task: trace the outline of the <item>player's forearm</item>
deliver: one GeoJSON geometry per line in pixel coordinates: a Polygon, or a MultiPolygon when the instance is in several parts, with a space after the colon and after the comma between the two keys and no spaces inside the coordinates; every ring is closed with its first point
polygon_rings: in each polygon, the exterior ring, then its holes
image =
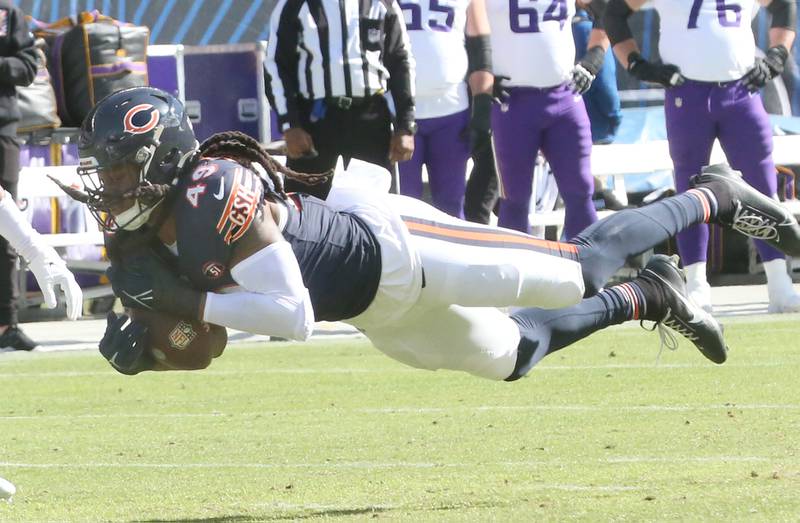
{"type": "Polygon", "coordinates": [[[623,66],[628,67],[628,56],[633,52],[639,52],[638,46],[635,41],[628,22],[630,15],[644,3],[637,0],[609,0],[603,16],[603,26],[611,45],[618,60],[623,66]]]}
{"type": "Polygon", "coordinates": [[[289,243],[283,239],[269,244],[236,263],[231,270],[231,277],[245,290],[229,294],[206,293],[202,316],[203,321],[252,333],[304,340],[310,336],[315,319],[309,293],[304,283],[299,265],[289,243]]]}
{"type": "Polygon", "coordinates": [[[639,52],[639,48],[635,40],[632,38],[618,43],[613,46],[613,51],[618,61],[626,68],[628,68],[628,58],[632,52],[639,52]]]}
{"type": "Polygon", "coordinates": [[[468,82],[472,96],[479,94],[491,94],[493,86],[494,80],[493,74],[487,71],[474,71],[469,76],[468,82]]]}
{"type": "Polygon", "coordinates": [[[780,45],[784,46],[790,52],[795,38],[795,31],[784,28],[774,27],[769,30],[770,47],[774,47],[780,45]]]}
{"type": "Polygon", "coordinates": [[[49,248],[44,244],[39,234],[30,224],[25,218],[10,195],[4,191],[0,191],[0,236],[7,240],[12,247],[29,262],[36,256],[49,248]]]}
{"type": "Polygon", "coordinates": [[[587,50],[597,46],[601,47],[605,51],[609,50],[610,45],[610,41],[605,31],[601,29],[592,29],[590,33],[587,45],[587,50]]]}
{"type": "Polygon", "coordinates": [[[472,0],[467,10],[466,31],[466,47],[468,59],[468,85],[473,96],[480,94],[490,94],[492,90],[494,79],[492,72],[490,27],[486,11],[485,0],[472,0]]]}
{"type": "Polygon", "coordinates": [[[203,321],[255,334],[275,336],[301,341],[306,340],[312,333],[314,321],[314,314],[308,291],[304,289],[304,293],[300,295],[263,294],[245,291],[228,294],[207,293],[203,321]]]}

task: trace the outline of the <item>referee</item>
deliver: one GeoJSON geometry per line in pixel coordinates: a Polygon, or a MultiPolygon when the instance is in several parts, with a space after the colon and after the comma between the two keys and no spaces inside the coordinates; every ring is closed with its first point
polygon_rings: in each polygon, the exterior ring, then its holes
{"type": "MultiPolygon", "coordinates": [[[[309,173],[322,173],[334,168],[340,154],[346,163],[353,157],[378,165],[393,173],[395,163],[409,159],[413,153],[415,132],[413,90],[413,63],[402,11],[396,0],[279,0],[270,18],[270,38],[267,53],[267,95],[277,114],[287,149],[287,166],[293,170],[309,173]],[[394,108],[394,117],[387,103],[386,93],[390,93],[394,108]]],[[[294,180],[286,180],[286,190],[305,192],[324,199],[330,190],[331,181],[311,187],[294,180]]]]}

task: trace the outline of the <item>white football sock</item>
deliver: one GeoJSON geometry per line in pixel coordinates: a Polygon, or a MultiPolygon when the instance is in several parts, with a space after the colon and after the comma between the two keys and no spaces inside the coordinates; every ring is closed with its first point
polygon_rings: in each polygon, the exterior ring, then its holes
{"type": "Polygon", "coordinates": [[[711,298],[711,288],[707,280],[706,273],[707,262],[703,261],[686,266],[684,269],[687,281],[687,292],[690,299],[697,305],[707,312],[711,313],[713,309],[711,298]]]}
{"type": "Polygon", "coordinates": [[[769,300],[769,306],[768,311],[771,313],[779,313],[796,312],[800,311],[800,296],[794,288],[792,280],[788,272],[787,267],[786,260],[782,258],[778,258],[764,263],[763,265],[767,279],[767,285],[769,300]]]}

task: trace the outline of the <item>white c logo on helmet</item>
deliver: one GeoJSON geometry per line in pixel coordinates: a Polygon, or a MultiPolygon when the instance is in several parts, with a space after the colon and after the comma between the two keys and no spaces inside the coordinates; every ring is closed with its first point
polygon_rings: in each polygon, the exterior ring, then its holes
{"type": "Polygon", "coordinates": [[[160,119],[160,112],[150,104],[139,104],[128,110],[124,117],[124,131],[133,134],[143,134],[152,130],[156,127],[160,119]],[[136,114],[150,110],[150,120],[143,125],[138,126],[133,123],[133,119],[136,114]]]}

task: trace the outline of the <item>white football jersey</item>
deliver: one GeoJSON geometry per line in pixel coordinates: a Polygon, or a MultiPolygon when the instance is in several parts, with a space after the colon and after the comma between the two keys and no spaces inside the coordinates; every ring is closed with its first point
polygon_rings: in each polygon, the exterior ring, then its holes
{"type": "Polygon", "coordinates": [[[660,16],[660,34],[659,51],[663,61],[678,66],[684,76],[692,80],[720,82],[740,79],[753,66],[755,58],[755,44],[751,24],[752,15],[759,6],[755,0],[652,0],[660,16]]]}
{"type": "Polygon", "coordinates": [[[486,4],[492,33],[492,54],[494,74],[511,77],[507,84],[511,86],[527,86],[543,88],[557,86],[569,80],[571,71],[574,67],[575,51],[571,25],[575,12],[574,0],[488,0],[486,4]]]}
{"type": "Polygon", "coordinates": [[[468,98],[465,80],[468,68],[468,61],[465,45],[466,12],[471,0],[402,0],[398,2],[403,11],[412,51],[416,59],[416,82],[415,101],[417,118],[430,118],[450,114],[465,109],[468,105],[468,98]]]}

